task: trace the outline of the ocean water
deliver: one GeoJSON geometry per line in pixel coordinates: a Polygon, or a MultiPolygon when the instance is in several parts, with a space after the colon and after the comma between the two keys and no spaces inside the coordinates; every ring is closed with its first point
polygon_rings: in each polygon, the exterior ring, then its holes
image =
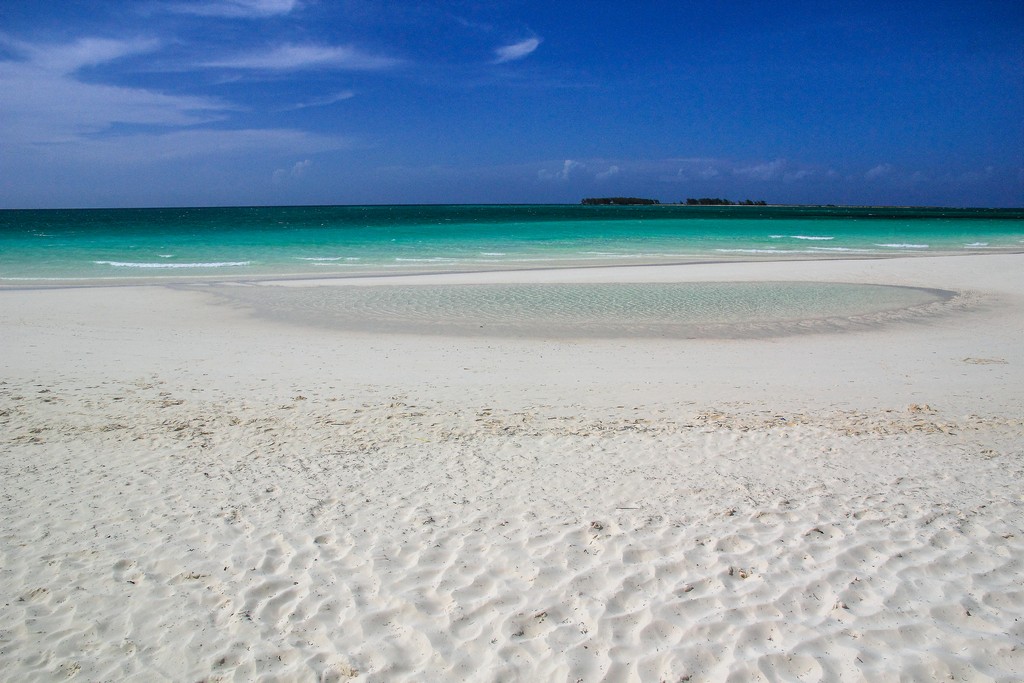
{"type": "Polygon", "coordinates": [[[145,209],[116,210],[0,210],[0,282],[7,285],[68,281],[240,279],[285,276],[323,276],[523,268],[592,264],[666,263],[731,260],[900,256],[1024,251],[1024,210],[848,208],[842,207],[634,207],[516,205],[508,206],[372,206],[145,209]]]}

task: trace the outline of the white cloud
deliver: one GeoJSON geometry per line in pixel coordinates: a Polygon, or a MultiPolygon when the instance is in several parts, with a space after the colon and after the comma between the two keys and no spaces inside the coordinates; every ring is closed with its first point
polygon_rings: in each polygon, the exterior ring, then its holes
{"type": "Polygon", "coordinates": [[[309,159],[297,162],[289,169],[282,168],[276,169],[272,175],[273,182],[279,184],[289,179],[295,180],[301,178],[312,163],[309,159]]]}
{"type": "Polygon", "coordinates": [[[775,161],[766,162],[735,168],[731,171],[736,175],[756,180],[767,181],[773,180],[779,178],[786,165],[783,160],[773,160],[775,161]]]}
{"type": "Polygon", "coordinates": [[[630,173],[651,176],[662,182],[677,184],[694,184],[701,187],[728,187],[739,182],[744,189],[750,183],[807,183],[823,178],[837,177],[836,171],[823,169],[812,165],[780,159],[759,161],[696,157],[640,161],[629,162],[630,173]]]}
{"type": "Polygon", "coordinates": [[[202,66],[225,68],[279,71],[299,70],[313,68],[330,68],[342,70],[378,70],[390,68],[400,64],[399,60],[367,54],[351,46],[283,45],[266,52],[252,53],[206,63],[202,66]]]}
{"type": "Polygon", "coordinates": [[[875,180],[889,175],[893,172],[893,168],[890,164],[884,163],[876,166],[870,169],[864,174],[864,178],[868,180],[875,180]]]}
{"type": "Polygon", "coordinates": [[[527,56],[536,50],[542,41],[538,38],[529,38],[519,42],[497,48],[494,52],[495,56],[493,63],[498,64],[521,59],[527,56]]]}
{"type": "Polygon", "coordinates": [[[69,74],[88,66],[93,66],[112,61],[130,55],[153,51],[159,47],[159,42],[151,39],[118,40],[91,38],[84,38],[68,44],[48,44],[36,45],[14,41],[4,41],[16,51],[27,57],[27,63],[43,70],[56,73],[69,74]]]}
{"type": "Polygon", "coordinates": [[[314,153],[352,147],[346,138],[319,135],[293,129],[242,129],[226,130],[205,128],[172,131],[160,133],[144,133],[80,140],[72,144],[54,147],[62,161],[91,163],[134,164],[149,164],[179,160],[212,157],[223,159],[233,157],[249,157],[253,154],[270,157],[288,154],[314,153]]]}
{"type": "Polygon", "coordinates": [[[574,170],[584,168],[584,165],[580,162],[568,159],[563,162],[563,167],[559,170],[554,172],[544,169],[538,170],[538,178],[544,180],[567,181],[574,170]]]}
{"type": "Polygon", "coordinates": [[[173,11],[204,16],[216,16],[234,18],[262,18],[291,13],[298,5],[297,0],[213,0],[205,2],[192,2],[171,4],[167,8],[173,11]]]}
{"type": "Polygon", "coordinates": [[[151,41],[122,41],[83,39],[71,44],[34,46],[19,44],[17,49],[28,56],[28,61],[0,61],[0,109],[5,113],[0,119],[0,138],[6,147],[57,143],[105,131],[115,124],[166,126],[195,125],[221,119],[232,106],[211,98],[171,95],[143,89],[82,82],[73,73],[82,67],[100,64],[131,54],[151,49],[151,41]]]}
{"type": "Polygon", "coordinates": [[[186,158],[247,153],[272,154],[306,154],[351,146],[344,138],[317,135],[291,129],[212,129],[208,124],[225,120],[235,108],[231,104],[212,98],[167,94],[145,89],[86,82],[79,80],[74,72],[85,66],[100,64],[151,48],[149,41],[120,41],[84,39],[64,45],[36,45],[16,44],[16,50],[28,58],[24,61],[0,61],[0,146],[8,160],[16,158],[26,163],[107,164],[147,163],[186,158]]]}
{"type": "Polygon", "coordinates": [[[733,170],[735,164],[724,160],[709,158],[677,158],[675,159],[651,160],[643,162],[640,168],[636,168],[648,174],[657,174],[660,181],[675,183],[684,183],[711,180],[733,170]]]}
{"type": "Polygon", "coordinates": [[[785,173],[783,176],[783,180],[787,182],[793,182],[802,180],[815,176],[816,172],[810,169],[801,169],[794,171],[785,173]]]}
{"type": "Polygon", "coordinates": [[[607,170],[602,172],[598,172],[595,176],[596,179],[601,180],[607,179],[616,175],[620,172],[620,167],[616,165],[611,165],[607,170]]]}
{"type": "MultiPolygon", "coordinates": [[[[695,173],[701,178],[704,179],[709,179],[717,177],[722,173],[719,169],[712,166],[706,166],[695,173]]],[[[682,172],[682,169],[679,170],[682,172]]]]}
{"type": "Polygon", "coordinates": [[[343,91],[327,96],[310,100],[283,108],[287,111],[292,110],[297,110],[306,108],[326,106],[353,98],[356,94],[352,91],[343,91]]]}

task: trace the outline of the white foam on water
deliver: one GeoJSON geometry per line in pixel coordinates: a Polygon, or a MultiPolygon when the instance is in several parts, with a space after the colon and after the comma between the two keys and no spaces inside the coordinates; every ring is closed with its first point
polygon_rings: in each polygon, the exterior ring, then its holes
{"type": "Polygon", "coordinates": [[[318,262],[327,261],[325,262],[334,261],[338,261],[343,259],[345,257],[295,257],[299,260],[318,262]]]}
{"type": "Polygon", "coordinates": [[[505,256],[508,255],[504,252],[481,252],[480,256],[505,256]]]}
{"type": "Polygon", "coordinates": [[[968,248],[974,247],[975,248],[981,247],[985,247],[989,246],[989,242],[976,242],[963,245],[968,248]]]}
{"type": "Polygon", "coordinates": [[[898,243],[889,243],[887,244],[875,244],[875,246],[886,248],[893,248],[916,249],[925,249],[930,247],[926,244],[898,243]]]}
{"type": "Polygon", "coordinates": [[[428,258],[407,258],[397,257],[393,260],[397,262],[422,262],[426,263],[441,262],[451,262],[457,260],[453,258],[438,257],[428,258]]]}
{"type": "Polygon", "coordinates": [[[735,248],[717,248],[715,252],[732,253],[771,253],[775,254],[782,253],[792,253],[772,248],[768,249],[757,249],[735,248]]]}
{"type": "Polygon", "coordinates": [[[251,261],[229,262],[168,263],[136,262],[104,261],[93,261],[93,263],[100,265],[107,265],[115,267],[136,268],[165,269],[200,268],[210,268],[233,267],[247,266],[251,264],[251,261]]]}
{"type": "Polygon", "coordinates": [[[809,240],[831,240],[835,238],[832,236],[810,236],[798,235],[794,235],[790,237],[794,239],[809,240]]]}

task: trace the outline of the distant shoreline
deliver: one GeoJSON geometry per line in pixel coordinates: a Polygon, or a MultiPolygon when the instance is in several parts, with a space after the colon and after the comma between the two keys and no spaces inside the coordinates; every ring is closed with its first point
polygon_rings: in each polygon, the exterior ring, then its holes
{"type": "MultiPolygon", "coordinates": [[[[83,212],[116,211],[199,210],[254,209],[379,208],[456,207],[579,207],[581,203],[556,202],[472,203],[430,203],[308,204],[190,205],[114,206],[84,207],[80,206],[42,207],[0,207],[0,216],[6,213],[31,212],[58,212],[79,211],[83,212]]],[[[971,211],[1024,212],[1024,205],[995,207],[989,206],[837,204],[770,203],[750,205],[742,204],[716,205],[689,205],[684,202],[660,202],[644,205],[589,205],[625,208],[633,206],[656,208],[660,207],[685,208],[760,208],[867,209],[932,210],[971,211]]]]}

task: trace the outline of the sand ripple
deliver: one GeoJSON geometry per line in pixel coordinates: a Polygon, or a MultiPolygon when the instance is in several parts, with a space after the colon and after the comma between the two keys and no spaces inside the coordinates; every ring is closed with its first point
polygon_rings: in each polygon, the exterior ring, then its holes
{"type": "Polygon", "coordinates": [[[928,405],[871,413],[770,414],[739,406],[670,409],[656,419],[637,419],[631,410],[609,408],[583,419],[542,404],[523,411],[435,404],[409,396],[366,398],[288,396],[273,405],[197,400],[152,380],[61,394],[47,387],[0,385],[0,471],[4,485],[0,597],[0,668],[18,680],[396,680],[936,680],[1018,680],[1024,671],[1024,543],[1020,419],[947,415],[928,405]]]}

